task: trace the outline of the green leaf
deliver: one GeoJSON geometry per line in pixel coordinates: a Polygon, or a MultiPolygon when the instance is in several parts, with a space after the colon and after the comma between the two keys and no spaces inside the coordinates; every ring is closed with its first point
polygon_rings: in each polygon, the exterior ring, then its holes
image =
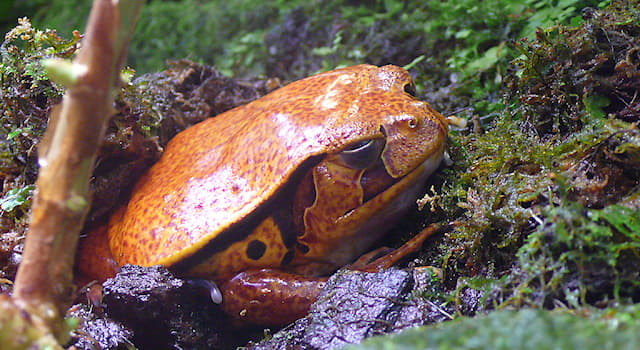
{"type": "Polygon", "coordinates": [[[583,103],[587,111],[592,117],[600,119],[605,117],[605,113],[602,108],[610,105],[610,100],[606,96],[596,95],[591,96],[583,95],[583,103]]]}
{"type": "Polygon", "coordinates": [[[31,130],[31,127],[26,127],[22,128],[19,128],[12,131],[7,134],[6,139],[9,140],[10,140],[16,137],[25,132],[27,132],[31,130]]]}
{"type": "Polygon", "coordinates": [[[7,192],[0,200],[0,209],[6,212],[11,212],[17,207],[21,206],[29,201],[30,201],[35,185],[29,185],[21,188],[15,188],[7,192]]]}
{"type": "Polygon", "coordinates": [[[505,50],[502,50],[504,43],[490,48],[486,51],[478,58],[470,62],[464,67],[464,71],[468,74],[472,74],[476,72],[482,72],[494,66],[499,60],[499,59],[505,55],[505,50]]]}
{"type": "Polygon", "coordinates": [[[406,70],[410,70],[412,68],[417,64],[425,59],[426,57],[425,55],[421,55],[417,57],[413,60],[413,61],[402,67],[406,70]]]}
{"type": "Polygon", "coordinates": [[[458,39],[463,39],[468,37],[473,33],[471,29],[465,29],[457,32],[455,32],[457,33],[453,36],[458,39]]]}
{"type": "Polygon", "coordinates": [[[619,205],[612,205],[600,210],[589,210],[589,215],[591,219],[595,221],[599,220],[603,220],[615,228],[619,232],[637,242],[640,242],[640,211],[619,205]]]}

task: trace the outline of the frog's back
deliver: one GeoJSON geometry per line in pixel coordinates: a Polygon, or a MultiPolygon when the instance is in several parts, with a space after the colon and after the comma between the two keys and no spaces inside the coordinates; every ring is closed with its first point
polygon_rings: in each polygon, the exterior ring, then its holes
{"type": "MultiPolygon", "coordinates": [[[[119,264],[128,263],[142,265],[164,264],[169,266],[197,252],[231,227],[237,225],[276,194],[304,162],[316,155],[334,151],[345,145],[341,142],[343,134],[362,134],[362,138],[379,131],[375,120],[354,120],[345,124],[344,118],[355,118],[356,111],[349,111],[356,96],[351,89],[379,67],[363,65],[313,76],[290,84],[260,99],[200,123],[180,133],[169,143],[163,156],[139,181],[127,206],[111,219],[109,230],[109,240],[114,257],[119,264]]],[[[228,241],[243,237],[224,238],[228,241]]]]}

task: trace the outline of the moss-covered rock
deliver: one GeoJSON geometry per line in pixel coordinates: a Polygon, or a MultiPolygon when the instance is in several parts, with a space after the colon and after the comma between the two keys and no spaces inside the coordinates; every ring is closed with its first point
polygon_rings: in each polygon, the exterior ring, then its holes
{"type": "Polygon", "coordinates": [[[518,311],[499,311],[474,318],[462,318],[452,321],[410,330],[391,336],[373,338],[358,346],[351,346],[344,348],[349,350],[404,349],[466,349],[483,350],[520,349],[524,350],[567,349],[596,350],[611,349],[637,349],[640,345],[640,324],[628,318],[637,317],[637,310],[621,311],[594,319],[586,318],[566,312],[553,312],[537,310],[522,310],[518,311]],[[620,322],[619,319],[627,319],[629,322],[620,322]],[[608,318],[613,316],[618,318],[614,320],[608,318]]]}
{"type": "Polygon", "coordinates": [[[477,123],[476,133],[456,136],[452,154],[458,163],[444,175],[446,183],[439,201],[446,214],[457,221],[456,228],[443,239],[439,255],[456,295],[468,288],[483,291],[487,308],[504,305],[550,307],[560,304],[578,307],[585,304],[604,306],[637,301],[637,273],[633,267],[640,263],[637,232],[640,208],[631,198],[637,198],[640,174],[640,131],[637,127],[639,86],[640,62],[636,57],[640,40],[638,1],[615,2],[607,11],[584,10],[584,23],[576,27],[557,26],[538,30],[535,39],[523,40],[514,44],[522,54],[507,77],[505,107],[492,124],[477,123]]]}

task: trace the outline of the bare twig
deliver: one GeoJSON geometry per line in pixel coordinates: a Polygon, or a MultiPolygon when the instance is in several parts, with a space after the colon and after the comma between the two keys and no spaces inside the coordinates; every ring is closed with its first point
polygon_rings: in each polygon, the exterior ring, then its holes
{"type": "Polygon", "coordinates": [[[126,55],[126,48],[142,4],[142,0],[94,0],[82,48],[73,62],[50,61],[46,63],[53,79],[67,86],[67,90],[62,102],[50,116],[49,127],[40,147],[39,161],[40,169],[23,259],[16,277],[13,299],[16,304],[29,313],[40,326],[48,328],[59,340],[64,338],[65,329],[62,317],[69,304],[72,293],[72,268],[79,233],[89,206],[88,185],[93,168],[97,150],[104,135],[106,123],[112,111],[112,90],[119,82],[119,71],[126,55]]]}

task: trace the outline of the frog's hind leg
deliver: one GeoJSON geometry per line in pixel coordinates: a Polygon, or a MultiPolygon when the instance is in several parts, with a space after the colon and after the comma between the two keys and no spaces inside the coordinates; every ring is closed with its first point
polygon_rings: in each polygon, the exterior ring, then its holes
{"type": "MultiPolygon", "coordinates": [[[[308,312],[309,308],[321,291],[327,278],[311,278],[274,269],[261,269],[242,272],[229,280],[218,285],[222,294],[222,310],[234,319],[245,323],[263,325],[283,325],[305,316],[308,312]]],[[[365,255],[348,268],[372,273],[393,266],[408,255],[417,252],[427,238],[447,227],[440,225],[431,225],[400,247],[390,252],[387,248],[382,248],[365,255]]]]}
{"type": "Polygon", "coordinates": [[[393,250],[389,248],[385,247],[375,250],[362,256],[356,261],[348,267],[349,269],[370,272],[375,272],[389,268],[404,259],[409,255],[418,251],[426,239],[450,226],[444,225],[432,224],[424,229],[419,233],[400,247],[393,250]]]}
{"type": "Polygon", "coordinates": [[[107,225],[105,224],[97,227],[90,231],[87,236],[83,235],[79,241],[74,269],[75,274],[74,279],[77,287],[82,287],[94,281],[103,282],[108,278],[113,278],[120,269],[118,265],[114,259],[109,246],[108,238],[107,225]]]}
{"type": "Polygon", "coordinates": [[[294,321],[306,315],[311,305],[316,299],[328,278],[309,278],[273,269],[262,269],[242,272],[219,286],[222,293],[222,308],[226,314],[243,323],[280,326],[294,321]]]}

